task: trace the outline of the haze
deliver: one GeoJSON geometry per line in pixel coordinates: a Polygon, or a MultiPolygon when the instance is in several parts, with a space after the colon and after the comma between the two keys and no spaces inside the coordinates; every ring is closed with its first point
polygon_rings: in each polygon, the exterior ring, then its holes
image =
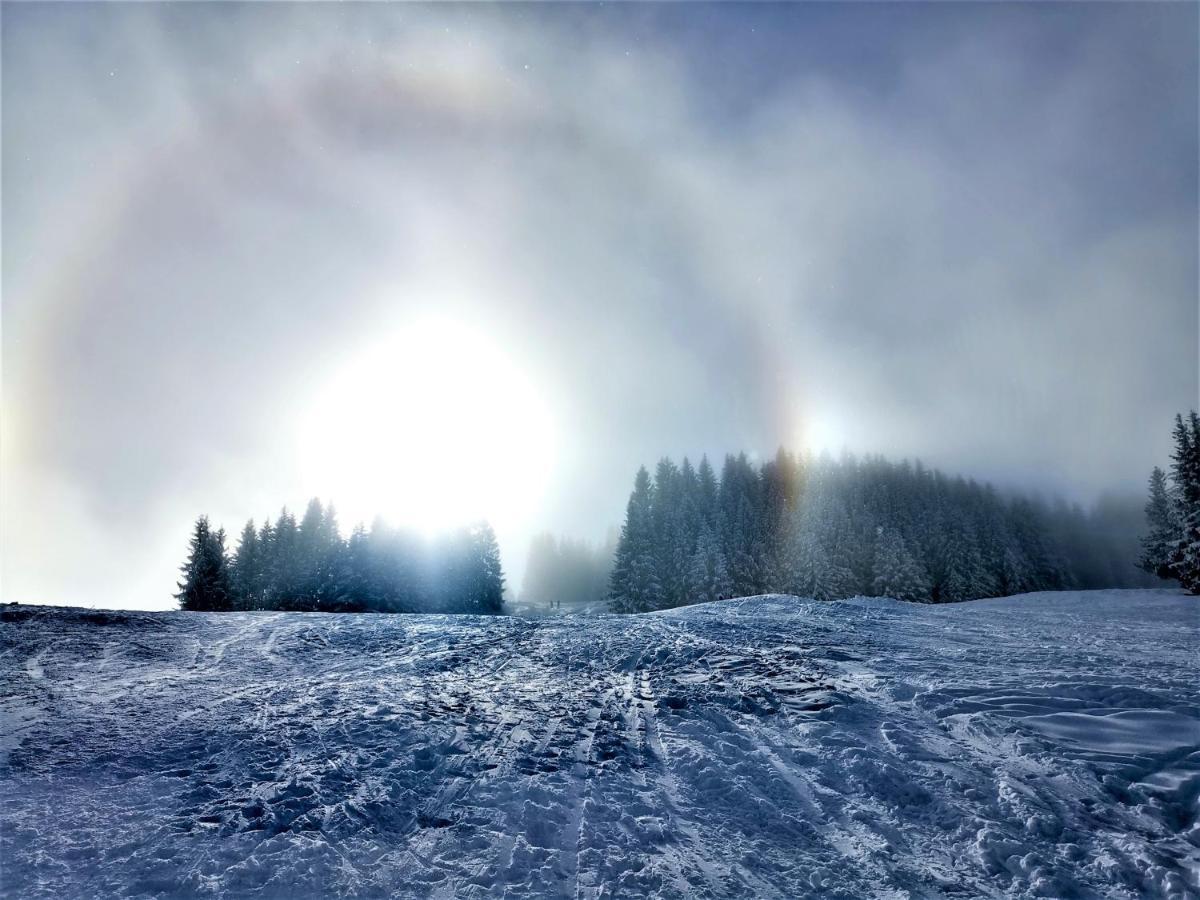
{"type": "Polygon", "coordinates": [[[2,588],[4,600],[141,608],[168,608],[193,518],[203,511],[232,531],[317,495],[338,505],[344,530],[374,514],[431,530],[481,515],[495,523],[510,583],[518,585],[530,536],[544,530],[597,540],[620,521],[635,469],[664,455],[772,454],[777,447],[911,456],[952,471],[1087,502],[1105,492],[1141,492],[1151,467],[1168,459],[1171,416],[1197,404],[1197,5],[1191,4],[732,6],[5,4],[3,14],[3,293],[2,588]]]}

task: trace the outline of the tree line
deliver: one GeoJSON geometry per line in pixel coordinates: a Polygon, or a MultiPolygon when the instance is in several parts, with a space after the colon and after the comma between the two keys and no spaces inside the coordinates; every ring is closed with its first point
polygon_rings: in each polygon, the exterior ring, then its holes
{"type": "MultiPolygon", "coordinates": [[[[1191,592],[1200,594],[1200,418],[1176,416],[1171,468],[1154,468],[1145,509],[1110,496],[1086,512],[1080,506],[999,492],[991,486],[908,462],[893,463],[880,456],[804,459],[781,450],[773,459],[755,466],[745,454],[726,457],[719,477],[705,457],[697,467],[663,458],[652,476],[644,467],[638,471],[615,548],[543,535],[532,542],[521,600],[548,609],[593,608],[606,600],[614,611],[636,612],[764,592],[786,592],[828,600],[865,593],[924,602],[947,602],[1043,590],[1146,586],[1158,578],[1176,579],[1191,592]]],[[[313,499],[299,522],[284,508],[275,522],[247,523],[231,552],[223,529],[212,529],[205,515],[196,521],[176,598],[184,609],[499,613],[503,609],[504,579],[494,532],[485,522],[429,541],[378,521],[342,539],[333,508],[313,499]]]]}
{"type": "Polygon", "coordinates": [[[719,477],[705,457],[697,467],[663,458],[652,476],[643,466],[636,475],[617,546],[609,587],[609,604],[614,611],[637,612],[735,596],[783,592],[825,600],[861,595],[884,595],[912,601],[941,603],[1043,590],[1141,585],[1146,578],[1131,565],[1138,534],[1124,509],[1110,505],[1087,514],[1078,506],[997,492],[991,485],[945,474],[912,462],[893,463],[881,457],[800,458],[781,450],[774,458],[756,467],[745,454],[726,457],[719,477]]]}
{"type": "Polygon", "coordinates": [[[1148,502],[1145,509],[1149,533],[1144,537],[1140,563],[1143,569],[1160,577],[1177,579],[1190,593],[1200,593],[1200,416],[1193,410],[1186,419],[1181,415],[1176,416],[1173,434],[1174,446],[1169,474],[1155,466],[1150,477],[1148,502]]]}
{"type": "Polygon", "coordinates": [[[378,521],[368,530],[360,525],[345,540],[341,537],[334,508],[312,499],[299,523],[286,507],[273,523],[268,519],[259,527],[247,521],[232,552],[227,551],[225,529],[212,529],[206,516],[200,516],[195,523],[176,598],[182,609],[211,611],[274,610],[341,612],[439,612],[494,614],[502,611],[504,580],[495,534],[486,522],[429,540],[378,521]]]}

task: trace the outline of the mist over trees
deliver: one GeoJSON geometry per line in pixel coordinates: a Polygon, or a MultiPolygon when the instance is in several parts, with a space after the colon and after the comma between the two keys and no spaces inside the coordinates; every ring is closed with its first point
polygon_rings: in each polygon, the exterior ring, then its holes
{"type": "Polygon", "coordinates": [[[337,612],[440,612],[492,614],[502,611],[504,582],[497,542],[491,527],[484,522],[428,541],[377,520],[369,530],[359,525],[346,540],[341,537],[334,508],[312,499],[299,523],[285,507],[273,524],[269,519],[257,528],[253,521],[245,523],[233,553],[226,550],[224,530],[212,531],[206,515],[197,519],[176,598],[185,610],[277,610],[337,612]]]}
{"type": "MultiPolygon", "coordinates": [[[[1177,417],[1171,471],[1154,470],[1144,510],[1136,500],[1104,496],[1089,510],[1062,502],[1002,493],[990,486],[905,461],[894,464],[882,457],[800,458],[783,451],[757,466],[745,454],[726,456],[719,476],[706,457],[698,465],[662,458],[652,475],[644,467],[637,472],[619,538],[605,547],[543,533],[532,541],[520,600],[531,608],[558,611],[593,609],[605,602],[616,612],[638,612],[758,593],[785,592],[826,600],[866,594],[937,603],[1046,590],[1147,586],[1159,578],[1177,579],[1192,592],[1200,592],[1200,419],[1177,417]]],[[[185,610],[257,610],[500,613],[504,604],[504,579],[494,532],[486,523],[427,540],[377,521],[342,538],[333,508],[313,499],[299,521],[285,508],[274,522],[247,522],[230,550],[225,531],[198,517],[175,598],[185,610]]]]}
{"type": "Polygon", "coordinates": [[[595,545],[587,541],[557,537],[545,532],[531,541],[520,598],[521,604],[537,609],[566,612],[594,608],[604,602],[607,597],[615,540],[603,545],[595,545]]]}
{"type": "Polygon", "coordinates": [[[1143,542],[1140,564],[1144,570],[1159,577],[1177,579],[1190,593],[1200,593],[1200,416],[1193,410],[1186,419],[1177,414],[1173,433],[1174,447],[1169,475],[1157,466],[1152,472],[1149,484],[1149,497],[1145,507],[1148,530],[1143,542]]]}
{"type": "Polygon", "coordinates": [[[1146,530],[1143,501],[1133,495],[1102,495],[1087,511],[1077,505],[1054,504],[1050,522],[1053,537],[1063,547],[1064,555],[1071,561],[1077,589],[1160,587],[1160,581],[1139,566],[1142,537],[1146,530]]]}
{"type": "Polygon", "coordinates": [[[1136,505],[1109,499],[1090,512],[1064,503],[1002,494],[991,486],[907,462],[893,463],[881,457],[798,458],[780,449],[775,458],[755,467],[745,454],[726,457],[719,478],[706,457],[694,468],[686,458],[678,465],[664,457],[651,475],[644,467],[636,474],[616,552],[608,595],[613,611],[645,611],[734,596],[784,592],[826,600],[860,595],[885,595],[912,601],[940,603],[1042,590],[1142,585],[1147,577],[1133,566],[1140,523],[1136,505]]]}

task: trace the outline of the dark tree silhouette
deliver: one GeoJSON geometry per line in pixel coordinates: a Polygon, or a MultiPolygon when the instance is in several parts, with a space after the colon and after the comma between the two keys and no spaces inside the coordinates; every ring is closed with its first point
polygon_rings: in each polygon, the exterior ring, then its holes
{"type": "Polygon", "coordinates": [[[200,516],[196,521],[189,547],[188,558],[182,567],[183,581],[178,584],[179,592],[173,596],[179,601],[181,609],[192,611],[227,611],[234,607],[234,594],[229,574],[224,545],[225,537],[223,529],[213,532],[210,528],[207,516],[200,516]]]}
{"type": "Polygon", "coordinates": [[[341,537],[333,507],[312,499],[299,523],[285,508],[273,525],[268,519],[257,532],[252,521],[245,524],[232,563],[225,564],[224,531],[210,532],[207,517],[199,518],[178,596],[185,609],[262,609],[331,612],[443,612],[493,614],[503,611],[504,578],[495,534],[485,522],[429,542],[377,521],[369,531],[358,525],[347,541],[341,537]]]}

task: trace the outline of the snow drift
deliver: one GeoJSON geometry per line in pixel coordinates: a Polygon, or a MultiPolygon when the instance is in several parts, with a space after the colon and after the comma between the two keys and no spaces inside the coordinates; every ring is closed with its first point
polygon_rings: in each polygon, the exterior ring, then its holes
{"type": "Polygon", "coordinates": [[[1194,896],[1200,889],[1200,695],[1196,675],[1200,604],[1166,590],[1029,595],[940,608],[869,599],[825,604],[779,596],[749,598],[642,616],[528,620],[500,617],[125,613],[20,607],[0,610],[0,858],[0,892],[15,897],[198,896],[845,896],[1194,896]]]}

